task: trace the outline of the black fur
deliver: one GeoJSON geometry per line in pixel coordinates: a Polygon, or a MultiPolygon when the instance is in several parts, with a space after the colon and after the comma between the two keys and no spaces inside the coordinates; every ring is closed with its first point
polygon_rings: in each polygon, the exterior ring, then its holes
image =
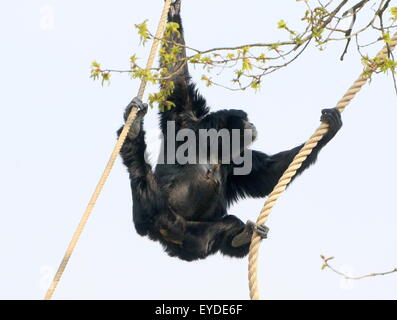
{"type": "MultiPolygon", "coordinates": [[[[133,126],[121,151],[121,155],[129,173],[133,200],[133,219],[137,233],[143,236],[147,235],[153,240],[161,242],[168,254],[189,261],[204,258],[219,251],[226,255],[234,257],[244,257],[248,252],[250,240],[237,247],[232,245],[233,238],[246,232],[248,240],[254,229],[236,217],[227,214],[227,210],[232,203],[247,197],[259,198],[267,196],[302,146],[273,155],[268,155],[259,151],[252,151],[253,168],[250,174],[241,176],[233,174],[234,164],[219,163],[214,165],[208,164],[158,164],[153,172],[151,166],[145,162],[146,145],[144,140],[143,119],[144,111],[140,111],[137,121],[138,125],[133,126]]],[[[200,129],[243,129],[250,125],[246,112],[238,110],[226,110],[210,113],[205,100],[197,91],[190,79],[187,65],[173,78],[176,88],[169,100],[175,103],[175,107],[160,114],[160,126],[165,137],[167,137],[167,121],[175,121],[176,129],[189,128],[196,132],[200,129]]],[[[328,122],[330,126],[329,131],[314,149],[298,171],[298,175],[314,163],[321,148],[332,139],[342,125],[339,112],[335,109],[323,110],[322,120],[328,122]]],[[[180,23],[182,33],[182,25],[179,13],[180,0],[175,0],[168,20],[180,23]]],[[[181,38],[175,37],[171,40],[184,44],[183,32],[181,38]]],[[[186,52],[180,52],[181,58],[185,56],[186,52]]],[[[165,138],[164,144],[166,153],[167,142],[165,138]]]]}

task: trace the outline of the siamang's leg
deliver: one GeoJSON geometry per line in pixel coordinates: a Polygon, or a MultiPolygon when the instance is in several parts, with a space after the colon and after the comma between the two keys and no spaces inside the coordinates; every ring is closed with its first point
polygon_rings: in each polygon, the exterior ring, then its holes
{"type": "Polygon", "coordinates": [[[160,236],[168,246],[174,249],[169,251],[184,260],[191,261],[198,259],[202,259],[220,250],[226,254],[233,256],[243,256],[247,251],[248,247],[233,248],[229,250],[226,249],[233,246],[231,244],[233,237],[244,231],[246,227],[242,221],[233,216],[228,216],[217,221],[199,222],[201,221],[188,221],[177,215],[173,217],[169,214],[161,214],[155,217],[155,222],[156,228],[159,232],[160,236]]]}
{"type": "MultiPolygon", "coordinates": [[[[157,208],[161,207],[162,198],[150,165],[145,160],[146,143],[144,139],[145,133],[143,129],[143,118],[147,110],[147,105],[142,103],[139,99],[135,98],[127,107],[124,116],[126,120],[132,108],[136,106],[139,110],[136,118],[127,136],[124,144],[120,152],[123,162],[128,169],[131,185],[133,200],[133,220],[138,233],[141,235],[146,235],[153,222],[152,218],[156,213],[157,208]]],[[[123,127],[118,130],[118,136],[121,132],[123,127]]]]}
{"type": "Polygon", "coordinates": [[[186,226],[181,244],[183,251],[184,257],[189,260],[195,257],[198,258],[203,258],[220,250],[223,254],[234,257],[243,257],[248,253],[250,240],[254,231],[254,227],[245,224],[235,216],[229,215],[220,220],[211,222],[196,222],[186,221],[186,226]],[[237,237],[241,237],[238,243],[233,240],[237,237]]]}
{"type": "Polygon", "coordinates": [[[200,252],[204,252],[208,255],[222,249],[227,241],[231,241],[231,237],[238,234],[244,230],[245,224],[235,216],[229,215],[220,220],[212,222],[189,222],[186,231],[187,236],[184,245],[188,250],[192,249],[200,252]]]}
{"type": "Polygon", "coordinates": [[[175,215],[171,218],[171,214],[162,214],[155,217],[156,223],[156,229],[158,229],[162,239],[175,248],[180,258],[190,261],[204,258],[219,251],[226,255],[234,257],[244,257],[248,252],[252,234],[255,231],[266,235],[267,231],[265,228],[257,228],[254,223],[250,222],[245,224],[235,216],[229,215],[217,221],[204,222],[188,221],[179,216],[175,215]]]}
{"type": "Polygon", "coordinates": [[[228,216],[224,219],[234,223],[234,225],[230,226],[227,230],[222,236],[222,240],[219,250],[224,254],[232,257],[236,257],[241,258],[247,255],[249,250],[252,234],[256,229],[255,224],[250,222],[245,224],[239,219],[234,216],[228,216]]]}

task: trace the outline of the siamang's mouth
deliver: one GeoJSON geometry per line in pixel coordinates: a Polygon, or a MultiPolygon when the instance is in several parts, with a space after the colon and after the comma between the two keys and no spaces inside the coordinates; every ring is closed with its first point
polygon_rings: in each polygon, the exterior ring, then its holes
{"type": "Polygon", "coordinates": [[[257,139],[258,133],[256,128],[255,128],[253,129],[252,130],[252,142],[253,142],[257,139]]]}
{"type": "Polygon", "coordinates": [[[258,133],[256,128],[255,127],[251,129],[249,129],[250,131],[250,136],[249,139],[250,137],[249,141],[250,140],[248,144],[250,145],[257,139],[258,133]]]}
{"type": "Polygon", "coordinates": [[[248,139],[244,138],[244,141],[241,147],[244,149],[246,148],[250,148],[253,144],[255,141],[257,137],[257,133],[256,130],[252,130],[251,134],[249,135],[248,139]]]}

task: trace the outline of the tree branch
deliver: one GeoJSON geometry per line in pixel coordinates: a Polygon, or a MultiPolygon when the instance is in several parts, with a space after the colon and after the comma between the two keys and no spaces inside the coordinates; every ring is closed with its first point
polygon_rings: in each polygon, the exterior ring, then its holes
{"type": "Polygon", "coordinates": [[[322,255],[321,254],[321,258],[323,261],[322,270],[326,269],[327,268],[333,272],[343,277],[344,279],[349,280],[359,280],[372,277],[383,276],[388,275],[393,273],[397,273],[397,268],[395,268],[389,271],[372,273],[359,276],[351,276],[338,270],[328,262],[334,259],[334,257],[326,258],[322,255]]]}

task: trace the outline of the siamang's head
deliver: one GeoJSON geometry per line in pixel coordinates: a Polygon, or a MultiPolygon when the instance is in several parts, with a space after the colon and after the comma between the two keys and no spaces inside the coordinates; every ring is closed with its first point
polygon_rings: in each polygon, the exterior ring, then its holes
{"type": "Polygon", "coordinates": [[[242,146],[246,147],[256,139],[257,135],[257,131],[255,125],[249,121],[247,113],[241,110],[233,109],[228,110],[221,110],[210,115],[214,118],[213,119],[212,128],[219,130],[225,129],[231,133],[235,132],[239,132],[240,136],[241,142],[244,142],[242,146]],[[246,137],[245,142],[244,141],[244,136],[246,137]]]}
{"type": "Polygon", "coordinates": [[[248,147],[257,137],[257,132],[255,126],[248,119],[247,113],[241,110],[236,110],[233,109],[229,110],[223,110],[212,113],[205,118],[202,124],[201,128],[209,130],[209,138],[210,144],[208,145],[212,147],[216,144],[218,146],[217,151],[213,148],[211,154],[219,159],[225,159],[224,156],[229,155],[229,157],[233,157],[241,153],[241,151],[248,147]]]}
{"type": "MultiPolygon", "coordinates": [[[[241,137],[244,138],[244,135],[248,135],[247,139],[251,141],[244,142],[249,144],[255,140],[257,136],[257,131],[255,125],[249,121],[247,113],[241,110],[230,109],[232,110],[224,110],[225,116],[226,124],[225,128],[229,130],[237,129],[241,131],[241,137]]],[[[248,146],[244,144],[246,148],[248,146]]]]}

